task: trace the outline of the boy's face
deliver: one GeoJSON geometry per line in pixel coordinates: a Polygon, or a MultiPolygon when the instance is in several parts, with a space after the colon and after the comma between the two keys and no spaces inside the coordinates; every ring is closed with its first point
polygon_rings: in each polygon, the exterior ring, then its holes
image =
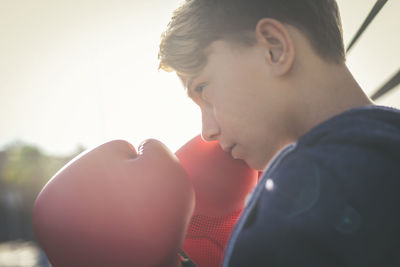
{"type": "Polygon", "coordinates": [[[252,168],[260,170],[264,169],[271,158],[282,146],[292,141],[290,137],[291,124],[289,113],[290,100],[289,87],[285,79],[274,74],[272,67],[266,62],[265,57],[267,51],[263,46],[258,44],[254,46],[242,48],[235,47],[225,41],[216,41],[210,45],[206,65],[199,75],[194,77],[180,76],[186,87],[189,95],[200,108],[202,113],[202,135],[205,140],[218,140],[222,148],[231,153],[233,157],[246,161],[252,168]]]}

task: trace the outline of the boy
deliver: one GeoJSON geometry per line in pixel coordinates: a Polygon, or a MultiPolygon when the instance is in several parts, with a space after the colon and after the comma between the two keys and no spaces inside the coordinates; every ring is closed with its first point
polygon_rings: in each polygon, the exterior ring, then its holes
{"type": "Polygon", "coordinates": [[[400,199],[397,192],[400,185],[400,114],[398,110],[377,106],[365,95],[346,66],[339,11],[336,2],[331,0],[187,0],[175,13],[163,36],[159,51],[160,69],[175,71],[183,83],[189,96],[200,107],[202,115],[202,136],[207,141],[218,140],[222,148],[235,158],[244,160],[253,168],[264,171],[263,176],[248,202],[247,206],[235,228],[225,253],[224,266],[400,266],[397,250],[400,246],[400,217],[397,206],[400,199]]]}

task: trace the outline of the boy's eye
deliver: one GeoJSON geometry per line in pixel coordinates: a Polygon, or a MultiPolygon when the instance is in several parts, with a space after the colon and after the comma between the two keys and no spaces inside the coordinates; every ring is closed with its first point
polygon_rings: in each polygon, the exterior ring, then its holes
{"type": "Polygon", "coordinates": [[[197,101],[204,100],[204,91],[206,88],[208,84],[206,83],[200,83],[197,85],[192,87],[192,89],[189,89],[188,92],[188,96],[194,100],[197,101]]]}
{"type": "Polygon", "coordinates": [[[202,84],[198,85],[197,88],[196,86],[194,90],[197,94],[201,94],[203,91],[206,85],[207,84],[202,84]]]}

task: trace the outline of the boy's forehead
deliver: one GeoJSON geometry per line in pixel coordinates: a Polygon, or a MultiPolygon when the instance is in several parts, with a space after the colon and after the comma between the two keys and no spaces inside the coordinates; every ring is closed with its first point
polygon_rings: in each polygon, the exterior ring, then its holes
{"type": "Polygon", "coordinates": [[[219,41],[215,41],[212,43],[206,48],[205,48],[203,53],[206,60],[204,66],[202,66],[202,68],[197,71],[193,73],[182,73],[177,71],[176,73],[183,85],[186,89],[189,88],[195,79],[203,74],[207,71],[207,67],[210,60],[209,61],[210,56],[218,52],[219,51],[218,46],[220,46],[223,41],[217,40],[219,41]]]}
{"type": "Polygon", "coordinates": [[[198,70],[191,72],[183,72],[175,71],[185,89],[187,90],[191,88],[192,84],[197,78],[202,77],[208,77],[210,73],[216,73],[221,66],[226,61],[226,57],[236,53],[237,55],[238,49],[242,49],[245,47],[236,45],[232,42],[224,40],[216,40],[209,45],[203,50],[203,54],[205,58],[204,65],[200,66],[198,70]]]}

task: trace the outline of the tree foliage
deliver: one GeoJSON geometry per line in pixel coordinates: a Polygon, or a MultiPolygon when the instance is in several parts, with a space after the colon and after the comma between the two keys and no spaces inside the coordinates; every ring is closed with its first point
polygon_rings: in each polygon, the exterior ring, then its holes
{"type": "Polygon", "coordinates": [[[38,147],[20,142],[16,142],[7,146],[4,150],[0,151],[0,242],[16,239],[30,240],[34,239],[32,227],[32,210],[35,199],[41,190],[48,181],[57,171],[78,154],[85,150],[80,146],[76,152],[68,156],[56,156],[44,154],[38,147]]]}

